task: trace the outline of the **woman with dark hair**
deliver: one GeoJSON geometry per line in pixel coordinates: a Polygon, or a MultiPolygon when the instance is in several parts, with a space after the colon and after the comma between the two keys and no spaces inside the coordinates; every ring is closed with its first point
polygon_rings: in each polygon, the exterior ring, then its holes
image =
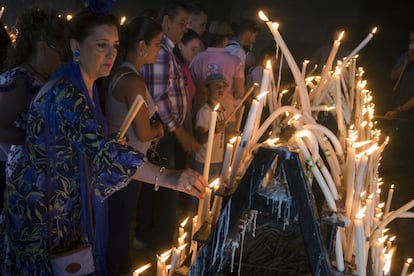
{"type": "MultiPolygon", "coordinates": [[[[111,74],[106,92],[106,115],[110,133],[118,132],[121,127],[122,122],[136,98],[142,96],[144,103],[127,132],[128,144],[146,156],[150,143],[163,135],[163,126],[155,119],[152,124],[149,118],[154,118],[156,107],[150,95],[140,72],[143,64],[153,64],[157,58],[160,47],[162,32],[160,24],[148,16],[141,16],[134,19],[128,24],[123,26],[121,33],[120,48],[123,58],[122,62],[111,74]]],[[[116,275],[128,273],[131,269],[130,244],[130,225],[132,216],[137,206],[138,195],[142,183],[132,180],[129,185],[109,198],[109,231],[107,267],[110,275],[116,275]]]]}
{"type": "Polygon", "coordinates": [[[20,157],[22,146],[25,140],[25,131],[27,127],[27,111],[31,100],[36,94],[52,73],[62,64],[63,55],[64,35],[66,25],[66,21],[58,16],[57,12],[38,9],[31,9],[25,11],[18,19],[16,27],[19,31],[17,38],[13,47],[9,47],[5,63],[7,71],[3,72],[0,76],[0,205],[0,211],[3,207],[3,193],[6,181],[6,175],[9,175],[16,165],[17,161],[20,157]],[[6,173],[6,163],[8,168],[6,173]]]}
{"type": "Polygon", "coordinates": [[[50,259],[51,255],[65,252],[77,248],[87,240],[93,244],[96,274],[107,275],[105,253],[107,237],[107,198],[127,185],[132,178],[201,197],[207,184],[199,174],[191,170],[183,171],[168,170],[145,162],[143,155],[132,148],[107,138],[106,122],[100,107],[95,81],[99,78],[109,75],[116,57],[119,42],[118,33],[118,20],[112,15],[85,8],[74,16],[69,25],[69,37],[70,49],[73,54],[73,61],[63,66],[54,74],[32,101],[28,114],[26,137],[22,157],[13,171],[7,187],[7,206],[1,218],[0,232],[5,233],[0,241],[0,251],[3,255],[0,261],[0,275],[53,275],[50,259]],[[93,224],[89,223],[87,215],[81,211],[87,202],[91,202],[93,209],[93,224]]]}

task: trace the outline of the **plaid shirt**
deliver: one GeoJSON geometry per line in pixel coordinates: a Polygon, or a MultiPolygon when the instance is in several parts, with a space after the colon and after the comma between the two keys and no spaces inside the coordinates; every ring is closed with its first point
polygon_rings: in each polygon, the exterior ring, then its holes
{"type": "Polygon", "coordinates": [[[143,66],[142,72],[149,91],[157,106],[157,113],[163,124],[171,133],[181,126],[184,120],[187,109],[187,94],[185,86],[184,79],[181,69],[175,58],[173,51],[174,43],[164,35],[163,36],[161,42],[161,48],[156,61],[154,64],[147,64],[143,66]]]}

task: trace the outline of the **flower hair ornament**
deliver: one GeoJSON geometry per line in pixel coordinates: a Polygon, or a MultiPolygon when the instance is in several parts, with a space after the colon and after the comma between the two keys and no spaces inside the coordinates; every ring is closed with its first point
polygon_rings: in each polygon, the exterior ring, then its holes
{"type": "Polygon", "coordinates": [[[88,0],[88,5],[91,11],[96,13],[100,13],[107,14],[111,13],[112,8],[116,0],[88,0]]]}

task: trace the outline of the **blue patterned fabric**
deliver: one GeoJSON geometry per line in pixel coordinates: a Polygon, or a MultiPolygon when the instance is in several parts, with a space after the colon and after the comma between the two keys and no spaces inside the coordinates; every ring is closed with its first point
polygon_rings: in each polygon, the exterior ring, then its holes
{"type": "Polygon", "coordinates": [[[105,138],[105,126],[98,102],[98,98],[94,96],[95,102],[90,99],[76,64],[70,64],[60,69],[54,77],[58,79],[46,93],[40,93],[31,104],[29,111],[27,134],[23,155],[7,186],[6,207],[0,219],[0,233],[5,233],[0,238],[0,251],[4,255],[0,260],[0,275],[51,275],[51,268],[48,259],[49,254],[65,251],[78,245],[81,241],[81,204],[80,185],[83,185],[85,178],[83,171],[88,168],[88,184],[90,188],[95,217],[96,231],[94,236],[89,230],[89,238],[94,241],[97,266],[101,275],[105,275],[103,258],[105,246],[106,216],[106,198],[127,184],[131,175],[143,164],[143,156],[129,147],[118,144],[105,138]],[[87,167],[83,167],[84,155],[87,160],[87,167]],[[47,171],[46,164],[50,165],[47,171]]]}

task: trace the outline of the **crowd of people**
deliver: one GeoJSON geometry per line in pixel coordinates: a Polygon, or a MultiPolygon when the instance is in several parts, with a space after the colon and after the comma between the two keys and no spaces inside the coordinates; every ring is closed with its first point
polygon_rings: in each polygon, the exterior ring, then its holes
{"type": "Polygon", "coordinates": [[[35,8],[25,10],[18,18],[16,27],[19,31],[15,41],[2,39],[0,86],[0,180],[2,211],[0,217],[0,274],[5,275],[54,275],[50,260],[52,255],[68,251],[86,242],[92,242],[96,274],[102,275],[121,275],[130,273],[132,267],[130,245],[150,247],[154,255],[172,247],[177,224],[178,202],[183,199],[189,215],[196,215],[197,198],[202,198],[209,181],[202,176],[206,141],[212,109],[219,104],[211,176],[216,176],[221,169],[225,139],[238,132],[231,120],[227,126],[223,123],[245,92],[245,57],[255,40],[258,30],[256,23],[250,20],[243,23],[238,37],[228,22],[212,22],[207,29],[207,12],[200,4],[169,0],[158,13],[148,9],[122,26],[109,8],[101,10],[91,4],[78,11],[70,21],[62,18],[57,11],[35,8]],[[125,137],[120,136],[120,130],[139,95],[144,102],[132,120],[125,137]],[[90,201],[92,208],[91,218],[86,215],[83,208],[90,201]],[[129,233],[132,225],[136,226],[133,235],[129,233]],[[230,39],[238,45],[229,45],[230,39]]]}

